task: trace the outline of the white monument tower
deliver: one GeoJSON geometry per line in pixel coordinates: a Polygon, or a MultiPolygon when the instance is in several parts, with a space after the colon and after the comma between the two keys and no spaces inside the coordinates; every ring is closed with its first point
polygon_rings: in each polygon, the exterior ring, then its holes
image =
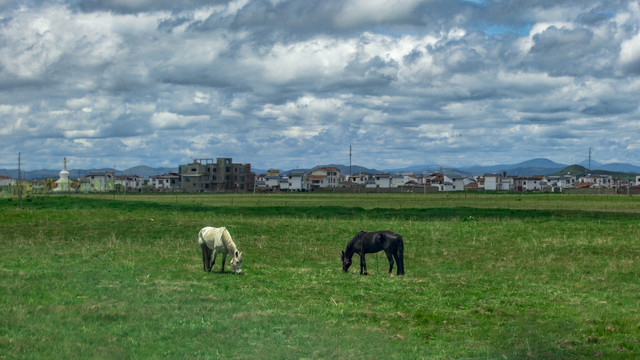
{"type": "Polygon", "coordinates": [[[63,170],[59,172],[59,178],[56,183],[56,188],[53,190],[56,192],[66,192],[70,191],[69,174],[68,170],[67,172],[66,158],[64,158],[64,166],[63,170]]]}

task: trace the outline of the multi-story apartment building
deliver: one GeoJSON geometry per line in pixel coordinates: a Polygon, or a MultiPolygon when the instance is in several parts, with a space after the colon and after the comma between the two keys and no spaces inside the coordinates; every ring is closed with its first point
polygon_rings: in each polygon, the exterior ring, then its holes
{"type": "Polygon", "coordinates": [[[312,170],[310,174],[306,176],[309,183],[309,190],[324,188],[338,187],[341,177],[339,169],[334,167],[323,167],[312,170]]]}
{"type": "Polygon", "coordinates": [[[123,174],[119,175],[114,175],[115,189],[121,191],[132,191],[141,189],[144,183],[144,178],[136,175],[128,175],[123,174]]]}
{"type": "Polygon", "coordinates": [[[233,164],[231,158],[217,158],[215,162],[212,158],[203,158],[201,159],[194,159],[192,163],[179,166],[180,182],[183,190],[190,192],[236,191],[253,191],[254,181],[250,164],[233,164]]]}
{"type": "Polygon", "coordinates": [[[620,184],[619,178],[615,178],[611,175],[597,175],[587,174],[578,180],[581,183],[586,183],[591,184],[592,187],[603,188],[618,188],[620,184]]]}
{"type": "Polygon", "coordinates": [[[82,184],[89,187],[87,188],[81,188],[81,191],[94,191],[98,192],[113,191],[115,187],[114,176],[114,171],[93,171],[89,175],[84,176],[89,182],[79,182],[82,184]]]}
{"type": "Polygon", "coordinates": [[[306,186],[307,180],[306,181],[307,173],[302,171],[293,171],[288,174],[288,190],[293,191],[308,191],[308,187],[306,186]]]}

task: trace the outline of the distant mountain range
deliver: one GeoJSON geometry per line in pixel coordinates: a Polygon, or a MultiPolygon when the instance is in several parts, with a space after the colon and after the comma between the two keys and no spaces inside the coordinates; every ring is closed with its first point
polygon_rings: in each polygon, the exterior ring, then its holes
{"type": "MultiPolygon", "coordinates": [[[[418,174],[440,172],[450,176],[466,176],[496,173],[516,176],[552,175],[570,171],[574,174],[581,169],[591,173],[606,172],[633,174],[640,174],[640,166],[623,163],[602,164],[591,160],[591,170],[586,169],[590,166],[587,160],[574,165],[560,164],[545,158],[537,158],[514,164],[508,164],[484,166],[475,166],[456,168],[445,167],[438,165],[419,165],[401,168],[384,169],[380,170],[356,166],[341,165],[333,164],[317,166],[311,169],[294,169],[280,172],[285,174],[296,171],[308,171],[322,167],[336,167],[343,174],[410,173],[418,174]]],[[[178,171],[178,168],[154,168],[146,166],[138,166],[124,170],[115,170],[111,168],[93,169],[86,170],[80,169],[69,169],[70,177],[82,177],[89,174],[93,171],[114,171],[118,174],[136,175],[146,178],[178,171]]],[[[58,178],[60,170],[44,170],[23,171],[23,177],[30,180],[37,179],[58,178]]],[[[0,169],[0,175],[5,175],[14,178],[18,178],[18,169],[0,169]]],[[[267,170],[253,168],[253,172],[260,174],[266,174],[267,170]]]]}

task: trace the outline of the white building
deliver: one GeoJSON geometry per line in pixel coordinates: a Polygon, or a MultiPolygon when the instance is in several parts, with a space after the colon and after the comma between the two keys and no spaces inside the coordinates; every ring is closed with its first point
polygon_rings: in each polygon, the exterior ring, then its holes
{"type": "Polygon", "coordinates": [[[448,181],[450,184],[450,179],[446,178],[447,177],[443,174],[439,173],[433,173],[435,174],[428,175],[424,177],[424,183],[433,187],[435,187],[440,191],[445,191],[445,181],[448,181]]]}
{"type": "Polygon", "coordinates": [[[88,191],[98,191],[96,192],[112,191],[114,188],[114,171],[95,171],[84,177],[89,179],[89,187],[88,191]]]}
{"type": "Polygon", "coordinates": [[[596,184],[592,187],[613,188],[617,188],[619,184],[611,175],[595,175],[589,174],[580,178],[579,183],[591,183],[596,184]]]}
{"type": "Polygon", "coordinates": [[[495,174],[485,174],[484,177],[484,190],[487,191],[495,191],[499,190],[500,176],[501,175],[495,174]]]}
{"type": "Polygon", "coordinates": [[[142,188],[144,182],[142,177],[135,175],[126,175],[122,174],[120,175],[114,175],[115,186],[119,191],[123,190],[128,191],[132,191],[137,190],[142,188]]]}
{"type": "Polygon", "coordinates": [[[514,178],[512,177],[504,177],[499,180],[498,189],[500,191],[510,191],[514,189],[514,178]]]}
{"type": "Polygon", "coordinates": [[[547,185],[553,187],[566,188],[570,188],[576,185],[577,181],[576,177],[569,174],[565,174],[567,175],[557,176],[548,176],[546,177],[547,185]]]}
{"type": "Polygon", "coordinates": [[[10,177],[4,175],[0,175],[0,187],[7,186],[11,186],[16,184],[17,182],[16,180],[10,177]]]}
{"type": "Polygon", "coordinates": [[[168,174],[160,175],[150,178],[150,183],[153,187],[155,189],[159,191],[170,191],[175,190],[179,188],[179,182],[180,178],[179,174],[175,173],[168,174]]]}
{"type": "Polygon", "coordinates": [[[264,178],[265,183],[266,187],[271,188],[271,189],[276,188],[280,186],[280,176],[278,175],[266,175],[264,178]]]}
{"type": "Polygon", "coordinates": [[[541,191],[543,186],[546,185],[546,181],[543,177],[539,176],[535,176],[531,177],[518,177],[514,178],[514,191],[541,191]]]}
{"type": "Polygon", "coordinates": [[[370,176],[366,174],[358,174],[356,175],[350,175],[347,180],[348,182],[356,184],[360,186],[365,186],[370,176]]]}
{"type": "Polygon", "coordinates": [[[338,187],[340,182],[340,172],[338,168],[332,167],[325,167],[313,170],[307,177],[307,181],[309,182],[309,189],[312,190],[312,189],[325,188],[338,187]]]}
{"type": "Polygon", "coordinates": [[[281,191],[288,191],[289,189],[289,180],[287,176],[285,176],[280,179],[279,187],[281,191]]]}
{"type": "Polygon", "coordinates": [[[403,187],[405,184],[406,183],[405,176],[401,175],[391,175],[390,180],[390,187],[393,188],[403,187]]]}
{"type": "Polygon", "coordinates": [[[306,173],[299,171],[293,171],[288,174],[288,190],[293,191],[307,191],[308,187],[306,183],[306,173]]]}
{"type": "Polygon", "coordinates": [[[378,188],[390,188],[391,186],[391,175],[389,174],[376,174],[372,176],[372,177],[375,182],[375,187],[378,188]]]}
{"type": "Polygon", "coordinates": [[[452,185],[452,189],[449,191],[464,191],[464,190],[466,183],[466,178],[462,177],[452,177],[451,180],[452,185]]]}

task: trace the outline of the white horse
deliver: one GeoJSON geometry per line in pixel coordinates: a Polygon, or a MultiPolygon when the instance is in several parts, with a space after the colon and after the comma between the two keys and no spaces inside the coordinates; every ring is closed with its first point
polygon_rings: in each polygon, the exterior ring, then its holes
{"type": "Polygon", "coordinates": [[[214,264],[218,252],[222,252],[223,256],[221,273],[224,273],[224,269],[227,253],[232,257],[230,263],[236,274],[240,274],[242,271],[242,260],[243,262],[242,252],[239,252],[229,233],[225,227],[216,228],[212,227],[205,227],[199,231],[198,241],[202,250],[203,262],[205,272],[210,272],[214,264]]]}

